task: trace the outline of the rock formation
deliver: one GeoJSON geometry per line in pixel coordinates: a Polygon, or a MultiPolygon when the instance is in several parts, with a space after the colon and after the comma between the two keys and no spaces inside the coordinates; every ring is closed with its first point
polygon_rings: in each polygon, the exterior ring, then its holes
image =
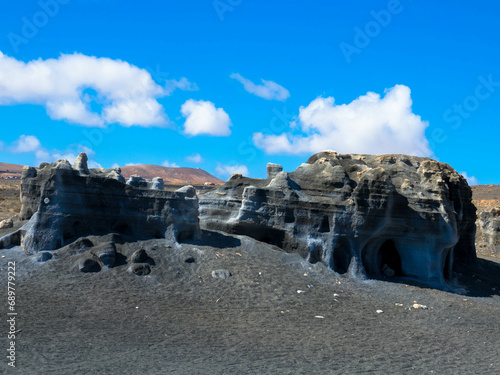
{"type": "Polygon", "coordinates": [[[283,172],[279,165],[268,165],[268,179],[253,179],[234,174],[223,186],[200,196],[200,219],[202,227],[248,236],[275,245],[288,252],[298,252],[313,263],[321,261],[339,273],[351,272],[376,277],[406,276],[433,285],[447,288],[453,283],[452,276],[454,261],[475,261],[474,237],[476,213],[471,201],[471,191],[465,179],[448,165],[426,158],[401,155],[343,155],[333,151],[325,151],[314,155],[292,173],[283,172]]]}
{"type": "MultiPolygon", "coordinates": [[[[81,154],[72,166],[67,160],[62,160],[46,165],[41,169],[25,167],[22,174],[21,193],[22,208],[19,216],[20,220],[29,220],[21,229],[0,239],[0,248],[20,243],[28,254],[44,250],[55,250],[83,236],[104,234],[116,232],[134,239],[167,238],[174,240],[188,239],[199,236],[198,203],[196,195],[188,188],[175,191],[151,190],[138,179],[136,188],[131,184],[126,184],[118,169],[88,169],[86,154],[81,154]]],[[[109,254],[103,253],[103,257],[109,258],[109,254]]]]}
{"type": "Polygon", "coordinates": [[[500,255],[500,206],[489,210],[480,212],[476,224],[477,225],[476,242],[479,246],[484,254],[497,256],[500,255]]]}

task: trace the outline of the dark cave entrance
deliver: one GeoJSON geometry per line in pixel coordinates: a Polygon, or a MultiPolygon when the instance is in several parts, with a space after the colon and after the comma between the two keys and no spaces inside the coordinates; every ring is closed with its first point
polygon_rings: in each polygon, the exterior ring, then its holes
{"type": "Polygon", "coordinates": [[[333,267],[334,271],[340,274],[344,274],[348,271],[351,260],[350,246],[348,241],[346,237],[339,237],[335,246],[333,253],[333,267]]]}
{"type": "Polygon", "coordinates": [[[393,241],[391,240],[385,240],[382,244],[377,255],[377,259],[378,271],[381,275],[389,277],[398,276],[403,276],[402,268],[401,263],[401,259],[398,251],[393,241]]]}
{"type": "Polygon", "coordinates": [[[308,261],[312,264],[314,264],[321,261],[323,256],[323,247],[319,244],[315,244],[313,248],[311,249],[309,253],[309,257],[308,261]]]}

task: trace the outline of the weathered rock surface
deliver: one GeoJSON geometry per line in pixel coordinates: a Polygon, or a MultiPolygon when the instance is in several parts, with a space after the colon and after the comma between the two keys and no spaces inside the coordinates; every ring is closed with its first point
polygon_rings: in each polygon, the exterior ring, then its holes
{"type": "Polygon", "coordinates": [[[202,227],[251,236],[258,240],[273,244],[289,252],[298,252],[313,262],[322,261],[337,272],[366,274],[370,277],[407,276],[429,284],[446,287],[452,283],[452,269],[455,261],[475,261],[474,237],[476,213],[471,201],[471,191],[465,179],[448,165],[426,158],[401,155],[343,155],[333,151],[325,151],[314,155],[292,173],[282,172],[273,165],[268,169],[269,179],[252,179],[234,175],[221,187],[200,196],[200,218],[202,227]]]}
{"type": "Polygon", "coordinates": [[[133,263],[146,263],[149,257],[147,253],[144,249],[141,249],[136,251],[132,254],[131,261],[133,263]]]}
{"type": "Polygon", "coordinates": [[[13,220],[10,218],[0,221],[0,229],[5,229],[12,228],[14,224],[13,220]]]}
{"type": "Polygon", "coordinates": [[[476,223],[477,227],[476,237],[476,241],[481,251],[481,253],[489,255],[498,256],[500,255],[500,206],[489,210],[480,212],[476,223]]]}
{"type": "Polygon", "coordinates": [[[98,272],[101,270],[101,266],[97,260],[90,256],[85,256],[80,259],[78,263],[78,267],[80,271],[85,273],[92,272],[98,272]]]}
{"type": "Polygon", "coordinates": [[[29,220],[20,230],[0,239],[0,247],[20,243],[28,254],[43,250],[54,250],[72,242],[81,237],[89,235],[102,235],[113,232],[139,239],[158,238],[167,238],[173,240],[180,240],[193,238],[199,236],[198,203],[196,195],[192,195],[190,191],[184,192],[180,190],[175,192],[150,189],[124,184],[118,169],[86,169],[86,156],[80,155],[75,164],[76,170],[67,160],[61,160],[46,166],[38,172],[35,168],[27,167],[23,168],[21,188],[21,196],[22,208],[19,216],[21,220],[29,220]]]}
{"type": "Polygon", "coordinates": [[[115,264],[116,258],[116,247],[114,243],[110,242],[109,242],[97,246],[92,249],[92,252],[97,256],[104,266],[111,267],[115,264]]]}
{"type": "Polygon", "coordinates": [[[145,276],[151,273],[151,269],[149,264],[145,263],[132,263],[128,269],[128,272],[140,276],[145,276]]]}

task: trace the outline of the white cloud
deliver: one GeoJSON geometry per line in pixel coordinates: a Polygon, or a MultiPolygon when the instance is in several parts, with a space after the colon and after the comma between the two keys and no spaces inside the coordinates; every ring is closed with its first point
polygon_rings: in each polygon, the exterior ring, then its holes
{"type": "Polygon", "coordinates": [[[2,141],[0,141],[0,150],[3,150],[4,146],[4,142],[2,141]]]}
{"type": "Polygon", "coordinates": [[[244,88],[247,92],[251,93],[259,97],[269,100],[274,100],[285,101],[290,95],[288,90],[282,86],[272,81],[261,79],[262,84],[258,85],[236,73],[230,74],[230,78],[235,79],[243,84],[244,88]]]}
{"type": "Polygon", "coordinates": [[[185,134],[196,136],[194,135],[206,134],[216,136],[229,136],[231,133],[230,127],[232,124],[228,114],[221,108],[216,108],[213,102],[208,101],[188,99],[181,107],[181,113],[186,119],[184,126],[184,130],[185,134]]]}
{"type": "MultiPolygon", "coordinates": [[[[18,140],[14,141],[9,149],[12,153],[33,153],[35,157],[36,163],[49,162],[53,162],[61,159],[65,159],[72,163],[75,161],[80,152],[85,152],[89,158],[95,155],[94,151],[85,146],[79,145],[75,145],[75,150],[66,150],[62,151],[58,150],[52,150],[50,151],[42,147],[41,143],[37,137],[32,135],[21,135],[18,140]]],[[[89,159],[88,164],[89,168],[99,168],[101,165],[89,159]]]]}
{"type": "Polygon", "coordinates": [[[190,162],[188,163],[198,164],[202,163],[204,160],[202,156],[198,153],[194,153],[196,154],[190,155],[185,157],[185,161],[190,162]]]}
{"type": "Polygon", "coordinates": [[[35,152],[41,148],[41,144],[37,137],[30,135],[21,135],[19,139],[13,142],[11,149],[12,152],[17,153],[35,152]]]}
{"type": "Polygon", "coordinates": [[[164,88],[165,90],[166,95],[170,95],[177,89],[179,89],[183,91],[196,91],[198,90],[198,86],[194,83],[190,82],[186,77],[182,77],[179,81],[174,79],[170,80],[166,80],[164,88]]]}
{"type": "Polygon", "coordinates": [[[248,168],[244,165],[228,165],[218,164],[216,168],[215,167],[215,172],[222,177],[230,177],[231,175],[236,173],[241,174],[244,176],[248,176],[249,174],[248,168]]]}
{"type": "Polygon", "coordinates": [[[162,163],[162,166],[172,168],[179,168],[180,166],[173,162],[168,162],[170,161],[166,160],[162,163]]]}
{"type": "Polygon", "coordinates": [[[300,123],[295,125],[294,130],[297,134],[291,132],[278,135],[268,135],[260,133],[255,133],[253,139],[256,146],[263,149],[267,154],[309,154],[328,149],[332,149],[343,153],[366,153],[375,154],[398,153],[414,155],[429,156],[433,155],[424,133],[428,123],[412,112],[412,102],[409,88],[403,85],[397,85],[387,91],[382,99],[379,94],[369,92],[348,104],[336,105],[333,97],[324,98],[320,97],[314,100],[306,107],[300,107],[299,114],[300,123]]]}
{"type": "Polygon", "coordinates": [[[111,167],[112,168],[120,168],[120,165],[117,163],[113,163],[111,167]]]}
{"type": "Polygon", "coordinates": [[[459,173],[467,180],[469,185],[479,185],[479,180],[474,176],[470,176],[464,171],[459,173]]]}
{"type": "Polygon", "coordinates": [[[45,107],[49,116],[53,119],[88,126],[103,126],[107,123],[118,123],[126,126],[137,125],[146,127],[167,125],[169,121],[162,106],[157,102],[157,98],[163,97],[168,94],[167,90],[156,84],[148,72],[124,61],[93,57],[76,53],[71,55],[61,55],[58,59],[34,60],[26,63],[7,56],[0,52],[0,105],[27,104],[41,105],[45,107]],[[98,100],[96,104],[102,106],[102,114],[91,110],[91,100],[98,100]],[[84,92],[89,89],[95,90],[96,96],[92,99],[84,92]]]}
{"type": "Polygon", "coordinates": [[[142,165],[142,163],[126,163],[125,166],[133,166],[142,165]]]}

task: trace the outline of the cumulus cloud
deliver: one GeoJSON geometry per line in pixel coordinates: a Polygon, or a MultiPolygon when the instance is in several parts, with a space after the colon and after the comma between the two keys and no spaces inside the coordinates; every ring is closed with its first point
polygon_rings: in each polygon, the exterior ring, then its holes
{"type": "Polygon", "coordinates": [[[185,161],[190,162],[188,163],[198,164],[202,163],[204,160],[202,156],[198,153],[188,156],[185,157],[185,161]]]}
{"type": "Polygon", "coordinates": [[[135,166],[142,165],[142,163],[137,163],[129,162],[131,163],[126,163],[125,166],[135,166]]]}
{"type": "Polygon", "coordinates": [[[466,173],[468,172],[462,171],[464,172],[460,172],[460,173],[467,181],[469,185],[479,185],[479,180],[474,176],[470,176],[466,173]]]}
{"type": "MultiPolygon", "coordinates": [[[[85,152],[89,158],[94,157],[95,152],[87,147],[82,145],[74,145],[74,150],[48,150],[44,148],[38,138],[32,135],[21,135],[18,140],[14,141],[9,148],[10,151],[14,153],[30,153],[34,154],[36,162],[39,164],[43,162],[53,162],[61,159],[65,159],[72,163],[75,161],[79,153],[85,152]]],[[[89,159],[88,164],[89,168],[99,168],[101,165],[89,159]]]]}
{"type": "Polygon", "coordinates": [[[290,95],[288,90],[282,86],[272,81],[261,79],[262,84],[258,85],[236,73],[232,73],[229,77],[236,80],[243,84],[245,90],[250,93],[262,98],[269,100],[285,101],[290,95]]]}
{"type": "Polygon", "coordinates": [[[41,149],[41,144],[36,136],[28,135],[21,135],[19,139],[13,142],[11,149],[12,152],[17,153],[34,152],[41,149]]]}
{"type": "Polygon", "coordinates": [[[165,160],[162,164],[162,166],[167,167],[174,168],[178,168],[181,167],[174,162],[170,162],[167,160],[165,160]]]}
{"type": "Polygon", "coordinates": [[[193,136],[204,134],[215,136],[229,136],[231,133],[230,127],[232,124],[228,114],[221,108],[216,108],[213,102],[208,101],[188,99],[181,107],[181,113],[186,119],[184,126],[184,133],[193,136]]]}
{"type": "Polygon", "coordinates": [[[196,91],[199,89],[195,82],[193,83],[189,81],[186,77],[182,77],[179,81],[174,79],[170,80],[166,80],[164,88],[166,93],[166,95],[170,95],[177,89],[179,89],[183,91],[196,91]]]}
{"type": "Polygon", "coordinates": [[[219,176],[224,177],[224,178],[229,177],[233,174],[238,173],[248,177],[249,173],[247,166],[243,165],[224,165],[219,163],[215,169],[215,171],[219,176]]]}
{"type": "Polygon", "coordinates": [[[268,135],[261,133],[254,133],[253,138],[255,145],[269,154],[309,154],[328,149],[332,149],[344,153],[366,153],[375,154],[398,153],[425,156],[433,156],[424,133],[428,123],[412,112],[412,102],[409,88],[403,85],[398,85],[387,90],[383,98],[378,94],[369,92],[348,104],[336,105],[333,97],[324,98],[320,97],[314,100],[306,107],[300,107],[298,122],[290,132],[277,135],[268,135]]]}
{"type": "MultiPolygon", "coordinates": [[[[34,60],[26,63],[7,56],[0,52],[0,105],[29,104],[41,105],[45,107],[48,115],[53,119],[88,126],[102,127],[109,123],[118,123],[125,126],[166,126],[169,121],[157,99],[168,95],[168,89],[157,85],[148,72],[124,61],[93,57],[77,53],[69,55],[62,54],[58,59],[34,60]],[[91,109],[92,100],[96,100],[101,109],[101,114],[91,109]],[[96,95],[93,99],[85,93],[88,89],[96,91],[96,95]]],[[[187,84],[181,80],[179,85],[187,84]]]]}

